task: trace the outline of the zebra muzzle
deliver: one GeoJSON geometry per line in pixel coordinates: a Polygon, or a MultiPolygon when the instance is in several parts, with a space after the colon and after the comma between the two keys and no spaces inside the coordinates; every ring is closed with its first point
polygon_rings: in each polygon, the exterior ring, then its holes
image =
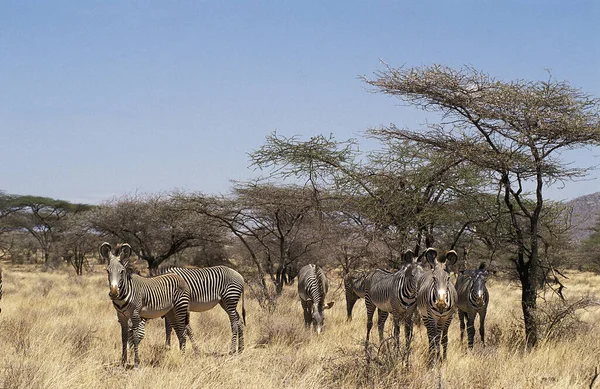
{"type": "Polygon", "coordinates": [[[113,298],[117,296],[118,294],[118,287],[112,287],[112,286],[110,287],[109,296],[113,298]]]}

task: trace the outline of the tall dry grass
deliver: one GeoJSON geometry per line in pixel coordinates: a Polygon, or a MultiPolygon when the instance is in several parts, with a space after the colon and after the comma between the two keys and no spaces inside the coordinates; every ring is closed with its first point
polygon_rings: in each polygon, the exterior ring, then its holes
{"type": "MultiPolygon", "coordinates": [[[[159,320],[149,321],[147,334],[140,347],[141,368],[136,370],[120,368],[120,329],[108,295],[107,281],[103,271],[81,277],[64,272],[46,273],[34,272],[31,268],[4,266],[4,294],[0,319],[0,387],[7,388],[259,388],[382,388],[391,386],[413,388],[553,388],[588,387],[595,367],[600,365],[600,311],[592,308],[582,313],[583,324],[576,326],[576,330],[562,329],[559,335],[528,352],[523,350],[520,314],[519,290],[517,286],[493,279],[488,282],[491,298],[487,323],[487,347],[476,344],[474,351],[468,351],[465,344],[460,344],[457,317],[451,326],[448,360],[438,368],[431,369],[426,366],[427,339],[424,327],[416,327],[409,370],[401,363],[402,357],[393,350],[372,346],[370,363],[366,362],[364,347],[366,313],[362,302],[356,305],[353,322],[346,323],[344,297],[341,289],[335,290],[336,278],[331,296],[337,304],[327,312],[324,334],[317,336],[304,329],[301,307],[294,288],[286,289],[273,313],[264,312],[246,293],[247,323],[245,353],[229,356],[230,330],[227,315],[218,307],[204,314],[192,313],[191,320],[200,347],[197,355],[190,349],[183,356],[177,348],[165,350],[163,322],[159,320]]],[[[600,296],[600,275],[570,273],[565,294],[572,298],[588,295],[600,296]]],[[[373,334],[377,343],[376,329],[373,334]]]]}

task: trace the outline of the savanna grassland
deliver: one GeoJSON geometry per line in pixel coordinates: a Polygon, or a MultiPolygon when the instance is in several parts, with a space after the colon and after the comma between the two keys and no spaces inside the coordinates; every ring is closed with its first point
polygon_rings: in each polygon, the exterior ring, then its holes
{"type": "MultiPolygon", "coordinates": [[[[229,356],[230,332],[227,316],[219,306],[206,313],[191,313],[191,321],[199,346],[198,354],[189,347],[183,356],[176,346],[167,351],[164,346],[164,324],[160,319],[148,322],[146,337],[140,345],[141,368],[120,368],[120,329],[109,296],[105,270],[99,265],[94,273],[78,276],[65,271],[45,273],[31,267],[16,267],[4,266],[4,295],[0,303],[0,387],[5,388],[299,388],[405,387],[410,388],[559,388],[589,387],[594,370],[600,363],[600,308],[591,308],[581,313],[582,322],[571,322],[557,326],[553,337],[531,352],[523,351],[520,312],[520,289],[506,281],[494,279],[488,281],[491,299],[488,314],[486,348],[477,343],[473,351],[467,351],[466,343],[460,344],[457,315],[451,325],[448,358],[439,368],[428,369],[426,365],[427,338],[424,326],[416,327],[409,370],[402,365],[400,356],[384,347],[371,347],[371,363],[366,363],[364,347],[366,314],[363,301],[356,304],[353,322],[347,323],[343,290],[336,275],[330,274],[331,284],[330,299],[337,304],[326,313],[325,331],[320,337],[304,329],[300,304],[294,287],[286,287],[274,313],[263,312],[255,300],[246,292],[247,327],[245,353],[229,356]]],[[[600,296],[600,276],[589,273],[572,273],[566,281],[566,297],[575,299],[584,295],[600,296]]],[[[378,345],[376,327],[372,338],[378,345]]],[[[389,321],[386,330],[389,337],[391,326],[389,321]]]]}

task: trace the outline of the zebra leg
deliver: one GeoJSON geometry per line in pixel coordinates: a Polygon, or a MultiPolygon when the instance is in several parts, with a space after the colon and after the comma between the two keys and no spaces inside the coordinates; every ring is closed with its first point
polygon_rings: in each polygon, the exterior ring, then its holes
{"type": "Polygon", "coordinates": [[[303,307],[304,317],[305,327],[309,329],[312,323],[312,314],[311,310],[312,306],[312,301],[311,303],[308,299],[307,301],[301,300],[302,307],[303,307]]]}
{"type": "MultiPolygon", "coordinates": [[[[124,366],[127,362],[127,354],[129,335],[129,323],[128,319],[124,316],[118,314],[118,320],[121,326],[122,348],[122,352],[121,365],[124,366]]],[[[132,336],[133,338],[133,331],[132,336]]]]}
{"type": "Polygon", "coordinates": [[[384,339],[384,329],[385,323],[388,317],[389,313],[381,310],[382,309],[377,309],[378,315],[378,330],[380,345],[383,343],[384,339]]]}
{"type": "Polygon", "coordinates": [[[467,326],[468,342],[468,346],[471,350],[473,348],[475,332],[474,324],[476,312],[472,310],[472,312],[467,313],[467,326]]]}
{"type": "MultiPolygon", "coordinates": [[[[238,350],[238,344],[240,333],[243,331],[241,327],[241,322],[240,317],[237,311],[237,300],[235,305],[231,303],[227,303],[223,300],[221,300],[220,305],[226,312],[229,318],[232,334],[230,352],[230,354],[235,354],[238,350]]],[[[242,336],[242,342],[243,340],[243,334],[242,336]]]]}
{"type": "Polygon", "coordinates": [[[139,346],[140,338],[139,340],[140,328],[140,324],[142,320],[140,316],[139,317],[139,312],[134,311],[133,315],[131,319],[132,327],[132,333],[134,352],[134,367],[138,369],[140,360],[139,357],[139,346]]]}
{"type": "Polygon", "coordinates": [[[438,359],[436,358],[439,354],[439,332],[436,324],[434,320],[431,319],[427,316],[423,316],[422,320],[427,329],[428,338],[429,342],[429,352],[428,363],[430,367],[438,359]]]}
{"type": "Polygon", "coordinates": [[[400,319],[398,316],[399,315],[393,315],[394,336],[394,341],[396,349],[399,349],[399,341],[400,327],[399,323],[400,319]]]}
{"type": "Polygon", "coordinates": [[[412,313],[407,313],[405,319],[405,324],[404,331],[405,329],[406,347],[406,363],[408,367],[408,362],[410,354],[411,348],[412,336],[413,336],[412,332],[413,328],[412,313]]]}
{"type": "Polygon", "coordinates": [[[357,295],[350,289],[349,291],[349,287],[346,287],[346,295],[347,315],[347,321],[351,321],[352,319],[352,314],[353,308],[358,299],[357,295]]]}
{"type": "Polygon", "coordinates": [[[186,306],[176,306],[164,316],[169,321],[170,321],[175,332],[179,342],[180,349],[183,353],[185,351],[186,341],[186,334],[188,334],[187,327],[186,319],[186,315],[188,314],[186,306]]]}
{"type": "MultiPolygon", "coordinates": [[[[443,360],[445,360],[447,356],[448,335],[448,331],[451,321],[452,317],[449,317],[444,323],[442,329],[442,338],[441,340],[443,348],[443,360]]],[[[438,354],[439,352],[439,347],[438,349],[438,354]]]]}
{"type": "Polygon", "coordinates": [[[480,325],[479,330],[482,344],[485,345],[485,321],[486,311],[484,310],[479,313],[480,323],[480,325]]]}
{"type": "Polygon", "coordinates": [[[366,342],[365,347],[368,347],[370,334],[373,324],[373,316],[376,308],[375,306],[367,295],[366,297],[365,295],[365,300],[367,315],[367,327],[366,342]]]}
{"type": "Polygon", "coordinates": [[[189,323],[186,327],[186,334],[190,340],[191,343],[193,348],[193,350],[196,354],[199,350],[194,337],[193,332],[189,323]]]}
{"type": "Polygon", "coordinates": [[[165,341],[165,347],[168,349],[170,349],[171,339],[172,327],[170,322],[165,315],[164,317],[165,325],[166,336],[165,341]]]}
{"type": "Polygon", "coordinates": [[[463,342],[465,327],[465,313],[459,310],[458,313],[459,317],[460,331],[460,339],[461,343],[463,342]]]}

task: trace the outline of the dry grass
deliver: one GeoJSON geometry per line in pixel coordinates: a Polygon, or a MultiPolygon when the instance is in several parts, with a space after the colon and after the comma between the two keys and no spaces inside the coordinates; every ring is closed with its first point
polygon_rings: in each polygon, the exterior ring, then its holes
{"type": "MultiPolygon", "coordinates": [[[[477,344],[472,352],[459,342],[457,317],[451,326],[448,360],[439,368],[426,368],[427,337],[424,327],[416,328],[409,370],[400,361],[402,356],[383,350],[372,349],[371,363],[367,364],[364,351],[365,321],[364,303],[356,304],[353,322],[346,323],[343,296],[340,289],[330,297],[337,303],[326,315],[325,333],[319,337],[304,329],[301,309],[294,288],[286,289],[274,313],[265,313],[246,295],[247,322],[246,351],[240,355],[227,355],[230,342],[230,331],[227,315],[218,307],[204,314],[192,314],[192,323],[199,345],[198,355],[190,350],[183,356],[175,346],[168,351],[163,347],[164,333],[162,320],[153,320],[148,324],[146,337],[140,346],[141,368],[137,370],[120,368],[120,330],[109,297],[104,271],[81,277],[61,272],[50,273],[32,272],[30,268],[9,266],[4,269],[4,294],[0,319],[0,387],[11,388],[138,388],[142,387],[189,388],[381,388],[390,386],[413,388],[561,388],[588,387],[595,367],[600,365],[600,310],[596,308],[585,311],[581,316],[586,325],[577,325],[577,332],[546,342],[530,353],[522,349],[518,287],[499,281],[489,280],[491,300],[487,324],[488,345],[484,348],[477,344]]],[[[600,296],[600,275],[570,273],[565,294],[576,299],[584,295],[600,296]]]]}

